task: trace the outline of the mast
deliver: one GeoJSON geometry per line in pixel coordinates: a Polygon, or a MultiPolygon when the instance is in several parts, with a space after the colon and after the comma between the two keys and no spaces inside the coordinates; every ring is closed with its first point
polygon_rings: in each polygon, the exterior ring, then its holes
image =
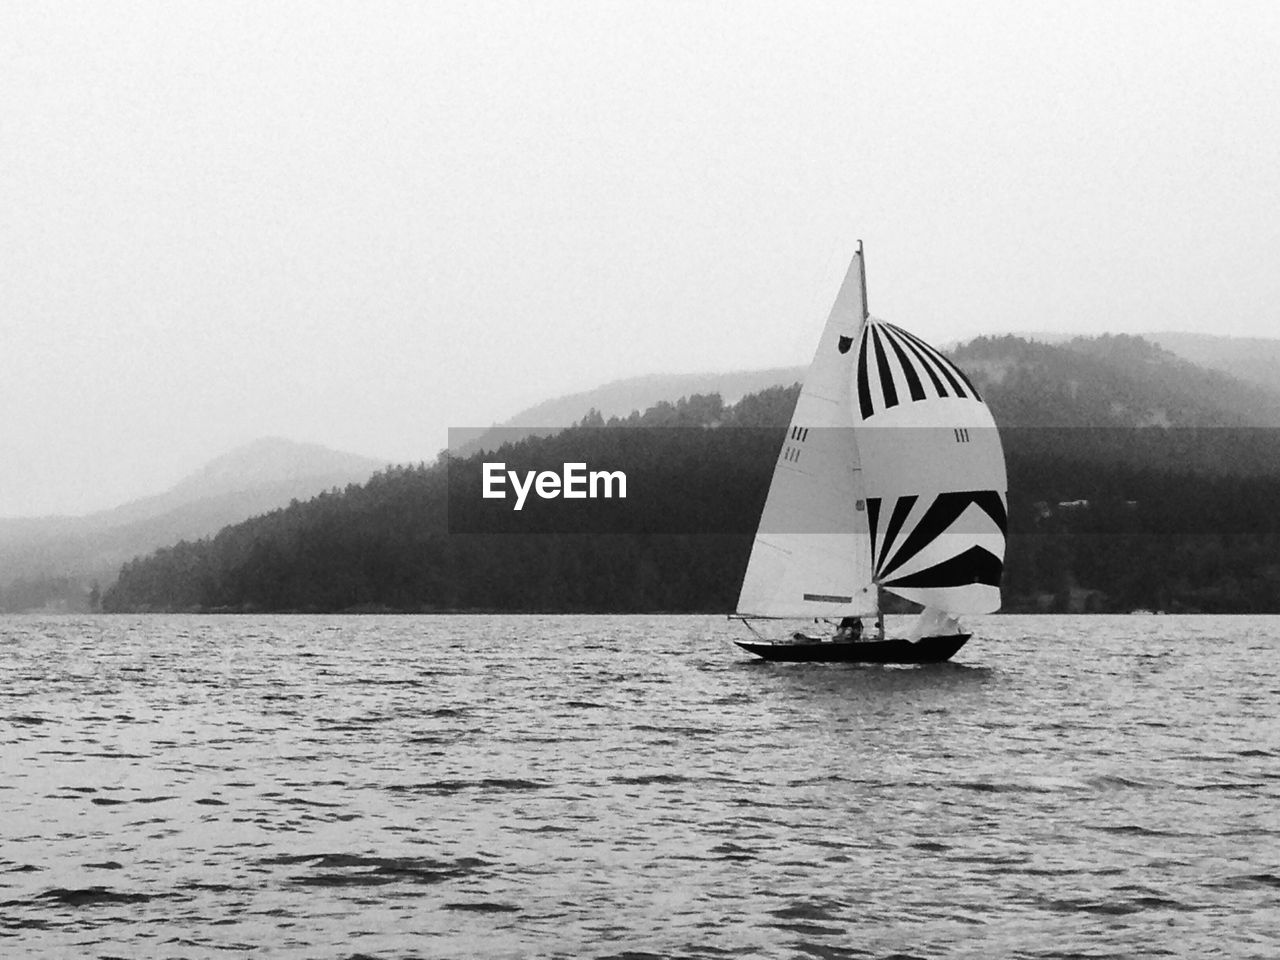
{"type": "MultiPolygon", "coordinates": [[[[857,243],[857,252],[860,274],[861,296],[863,309],[862,326],[869,320],[869,308],[867,295],[866,266],[863,242],[858,238],[857,243]]],[[[875,588],[874,601],[878,632],[880,641],[884,639],[884,622],[882,588],[878,579],[873,579],[873,584],[875,588]]],[[[855,457],[857,457],[857,432],[855,428],[851,433],[851,441],[855,450],[855,457]]]]}
{"type": "Polygon", "coordinates": [[[869,319],[869,308],[867,298],[866,269],[862,240],[858,239],[857,253],[859,262],[861,287],[863,310],[863,321],[869,319]]]}

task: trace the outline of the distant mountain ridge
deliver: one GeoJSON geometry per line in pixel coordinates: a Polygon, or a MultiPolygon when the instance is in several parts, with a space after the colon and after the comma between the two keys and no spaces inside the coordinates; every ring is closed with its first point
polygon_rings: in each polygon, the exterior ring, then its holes
{"type": "Polygon", "coordinates": [[[318,444],[294,441],[278,437],[265,437],[240,446],[210,461],[163,493],[141,499],[81,518],[94,528],[113,527],[143,519],[152,519],[174,510],[180,510],[200,502],[245,496],[250,505],[259,502],[272,504],[260,509],[271,509],[280,496],[290,491],[289,496],[311,496],[331,486],[363,481],[386,463],[362,456],[334,450],[318,444]]]}
{"type": "MultiPolygon", "coordinates": [[[[1280,458],[1269,446],[1280,425],[1280,393],[1190,361],[1143,338],[1123,335],[1065,338],[1056,343],[1006,336],[976,338],[948,351],[970,375],[1003,429],[1033,428],[1006,446],[1019,451],[1023,467],[1048,470],[1064,452],[1077,463],[1122,464],[1125,469],[1226,472],[1245,477],[1272,474],[1280,458]],[[1158,439],[1162,433],[1185,428],[1214,428],[1209,442],[1197,437],[1186,448],[1158,439]],[[1039,428],[1068,428],[1065,435],[1039,428]]],[[[759,425],[790,416],[777,405],[782,394],[793,398],[803,368],[783,367],[757,371],[630,378],[538,404],[452,451],[454,459],[535,433],[554,433],[577,421],[603,425],[607,417],[653,425],[677,425],[694,411],[714,427],[725,402],[704,396],[680,400],[701,390],[738,400],[740,418],[752,409],[769,412],[759,425]]],[[[235,492],[219,493],[273,457],[269,448],[216,462],[156,500],[175,498],[166,504],[141,502],[116,509],[111,531],[127,540],[129,549],[94,543],[99,561],[133,556],[144,539],[154,547],[209,535],[221,525],[366,478],[376,463],[359,458],[364,476],[326,478],[320,487],[298,493],[287,454],[255,477],[259,498],[250,508],[235,492]]],[[[399,523],[412,523],[427,488],[439,482],[433,468],[420,476],[402,469],[377,476],[356,491],[385,505],[399,523]]],[[[341,493],[301,511],[295,507],[224,530],[236,543],[261,536],[269,543],[281,527],[296,528],[304,538],[323,538],[306,517],[340,516],[349,497],[341,493]]],[[[249,549],[252,565],[234,573],[249,584],[258,573],[297,578],[305,574],[280,567],[281,559],[296,547],[287,545],[249,549]]],[[[86,550],[85,518],[51,518],[63,544],[79,536],[86,550]]],[[[437,607],[431,599],[402,593],[409,600],[371,600],[400,610],[437,607]]],[[[1035,482],[1059,500],[1087,496],[1041,475],[1035,482]]],[[[360,604],[336,602],[319,587],[310,609],[343,609],[360,604]]],[[[360,552],[391,571],[396,564],[379,556],[376,536],[360,552]]],[[[0,522],[0,588],[3,584],[5,522],[0,522]]],[[[168,553],[170,559],[206,549],[196,543],[168,553]]],[[[134,581],[153,567],[149,562],[132,564],[134,581]]],[[[161,610],[168,601],[153,598],[144,605],[161,610]]],[[[413,552],[405,545],[399,554],[407,559],[413,552]]],[[[466,573],[450,571],[452,581],[466,573]]]]}
{"type": "MultiPolygon", "coordinates": [[[[494,526],[467,524],[479,515],[482,454],[380,472],[367,483],[226,528],[211,538],[174,545],[126,565],[103,604],[116,611],[464,611],[730,611],[740,584],[753,529],[800,388],[793,384],[750,393],[728,408],[717,395],[659,400],[643,412],[609,420],[581,409],[582,428],[511,443],[503,457],[514,469],[547,468],[572,461],[613,466],[623,458],[653,475],[637,485],[649,497],[630,532],[591,534],[583,513],[557,531],[522,533],[501,510],[494,526]]],[[[1058,346],[1007,336],[979,338],[951,351],[992,408],[1004,440],[1009,476],[1009,559],[1003,579],[1010,608],[1024,610],[1201,610],[1217,612],[1273,612],[1280,608],[1280,521],[1272,508],[1280,490],[1280,455],[1269,447],[1280,423],[1280,402],[1264,390],[1189,363],[1138,337],[1081,338],[1058,346]]]]}
{"type": "MultiPolygon", "coordinates": [[[[1239,337],[1171,331],[1159,331],[1138,336],[1185,360],[1204,368],[1219,372],[1270,391],[1280,393],[1280,338],[1239,337]]],[[[1059,345],[1075,340],[1098,338],[1082,338],[1077,335],[1054,331],[1015,331],[1011,335],[1027,340],[1059,345]]]]}
{"type": "Polygon", "coordinates": [[[1243,338],[1172,332],[1160,332],[1147,335],[1150,340],[1191,362],[1280,393],[1280,340],[1265,338],[1243,338]]]}
{"type": "MultiPolygon", "coordinates": [[[[1280,340],[1249,340],[1193,334],[1117,335],[1087,337],[1049,332],[982,336],[953,346],[948,352],[970,365],[984,396],[990,391],[999,423],[1014,426],[1041,426],[1068,422],[1098,426],[1280,426],[1280,340]],[[1016,366],[1024,371],[1024,381],[1012,395],[1004,380],[1016,366]],[[1082,398],[1077,389],[1085,380],[1093,386],[1082,398]],[[1033,410],[1028,402],[1037,395],[1039,406],[1033,410]]],[[[451,453],[461,456],[533,435],[546,435],[578,422],[594,410],[606,418],[640,412],[655,404],[697,394],[719,393],[726,406],[748,394],[776,386],[788,386],[803,380],[806,367],[796,366],[750,371],[639,376],[607,383],[593,389],[554,398],[525,409],[493,427],[451,434],[451,453]]]]}
{"type": "Polygon", "coordinates": [[[0,519],[0,612],[51,606],[58,609],[76,609],[94,579],[107,585],[124,561],[169,543],[209,535],[225,526],[337,487],[366,481],[384,463],[317,445],[272,437],[259,439],[212,460],[166,492],[84,516],[0,519]]]}
{"type": "Polygon", "coordinates": [[[951,351],[991,406],[1000,426],[1180,427],[1185,428],[1234,427],[1280,428],[1280,393],[1190,361],[1142,337],[1122,334],[1073,338],[1055,343],[1010,335],[975,338],[951,351]]]}
{"type": "Polygon", "coordinates": [[[489,428],[451,432],[450,447],[453,455],[465,455],[483,449],[493,449],[504,442],[513,442],[528,436],[544,436],[580,421],[593,410],[606,419],[642,412],[660,402],[674,402],[687,396],[719,394],[725,405],[732,405],[744,396],[775,386],[789,386],[803,379],[805,367],[771,367],[763,370],[674,374],[653,374],[613,381],[590,390],[553,398],[532,406],[489,428]]]}

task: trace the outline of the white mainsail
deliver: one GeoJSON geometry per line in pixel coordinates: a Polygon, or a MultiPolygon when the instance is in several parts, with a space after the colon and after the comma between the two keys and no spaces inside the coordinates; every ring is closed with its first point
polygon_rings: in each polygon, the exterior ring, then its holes
{"type": "Polygon", "coordinates": [[[740,615],[751,617],[831,617],[874,614],[877,594],[872,581],[872,561],[865,510],[857,509],[862,496],[857,445],[853,437],[854,415],[850,370],[858,338],[866,320],[864,276],[860,249],[848,270],[824,328],[806,377],[777,463],[744,578],[737,609],[740,615]]]}
{"type": "Polygon", "coordinates": [[[1007,485],[1002,447],[991,414],[963,373],[929,344],[897,327],[869,317],[866,308],[864,261],[859,246],[819,341],[778,460],[740,594],[737,613],[747,617],[836,617],[876,613],[879,587],[946,615],[991,612],[1000,606],[999,582],[1005,543],[1007,485]]]}

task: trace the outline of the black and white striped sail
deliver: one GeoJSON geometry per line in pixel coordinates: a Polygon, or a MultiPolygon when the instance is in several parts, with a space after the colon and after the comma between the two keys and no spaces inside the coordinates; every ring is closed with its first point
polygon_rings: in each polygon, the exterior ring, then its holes
{"type": "Polygon", "coordinates": [[[992,612],[997,609],[1005,540],[1007,485],[1002,447],[991,414],[963,373],[936,349],[902,329],[867,316],[861,250],[851,266],[824,329],[779,457],[740,595],[737,612],[748,617],[831,617],[874,613],[879,586],[909,600],[951,614],[992,612]]]}
{"type": "Polygon", "coordinates": [[[885,589],[906,599],[953,614],[997,611],[1007,523],[1007,483],[1002,446],[991,413],[965,375],[936,349],[901,328],[870,318],[861,331],[853,367],[857,443],[863,460],[862,479],[875,581],[885,589]]]}

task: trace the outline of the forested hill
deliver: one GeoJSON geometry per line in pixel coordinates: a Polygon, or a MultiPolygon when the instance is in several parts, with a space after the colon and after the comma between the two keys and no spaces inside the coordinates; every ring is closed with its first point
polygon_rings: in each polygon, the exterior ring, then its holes
{"type": "Polygon", "coordinates": [[[781,367],[761,370],[667,375],[650,375],[613,381],[591,390],[546,400],[516,414],[504,422],[488,428],[450,430],[451,453],[464,456],[482,450],[492,450],[506,442],[513,442],[525,437],[550,435],[578,422],[590,411],[597,411],[604,417],[624,417],[635,411],[642,411],[664,401],[673,403],[683,396],[719,394],[726,403],[735,403],[744,396],[775,386],[786,386],[801,381],[805,372],[803,367],[781,367]]]}
{"type": "MultiPolygon", "coordinates": [[[[560,517],[541,533],[464,533],[456,498],[450,515],[450,478],[479,476],[480,456],[388,470],[370,480],[223,530],[214,538],[178,545],[126,565],[103,603],[107,610],[349,610],[728,611],[733,608],[757,518],[798,387],[766,389],[727,407],[715,394],[659,404],[625,419],[590,416],[582,425],[553,437],[524,439],[489,456],[519,471],[572,460],[615,468],[621,457],[647,458],[642,512],[615,532],[573,533],[560,517]]],[[[1005,439],[1010,479],[1010,542],[1004,578],[1006,610],[1133,609],[1280,612],[1280,536],[1274,503],[1280,502],[1280,462],[1271,439],[1280,409],[1266,394],[1187,364],[1138,339],[1121,337],[1052,346],[1009,338],[979,339],[953,354],[991,404],[1005,439]]]]}
{"type": "Polygon", "coordinates": [[[660,403],[643,413],[606,421],[596,413],[556,437],[529,437],[492,454],[514,470],[569,461],[615,466],[620,436],[662,445],[653,479],[662,491],[648,496],[670,506],[653,512],[654,521],[668,531],[680,529],[682,515],[701,531],[709,528],[700,506],[717,512],[729,533],[450,534],[449,497],[450,472],[477,470],[482,457],[390,468],[363,483],[222,530],[214,538],[179,544],[125,565],[102,603],[107,612],[159,610],[456,610],[491,609],[571,611],[720,609],[734,601],[751,536],[748,530],[760,510],[783,431],[799,389],[775,387],[748,396],[727,408],[716,394],[660,403]]]}
{"type": "Polygon", "coordinates": [[[1280,393],[1189,362],[1139,336],[1109,335],[1092,338],[1076,338],[1056,345],[1014,337],[981,337],[960,346],[951,354],[982,392],[1002,427],[1056,426],[1097,428],[1146,426],[1204,428],[1241,427],[1280,428],[1280,393]]]}

